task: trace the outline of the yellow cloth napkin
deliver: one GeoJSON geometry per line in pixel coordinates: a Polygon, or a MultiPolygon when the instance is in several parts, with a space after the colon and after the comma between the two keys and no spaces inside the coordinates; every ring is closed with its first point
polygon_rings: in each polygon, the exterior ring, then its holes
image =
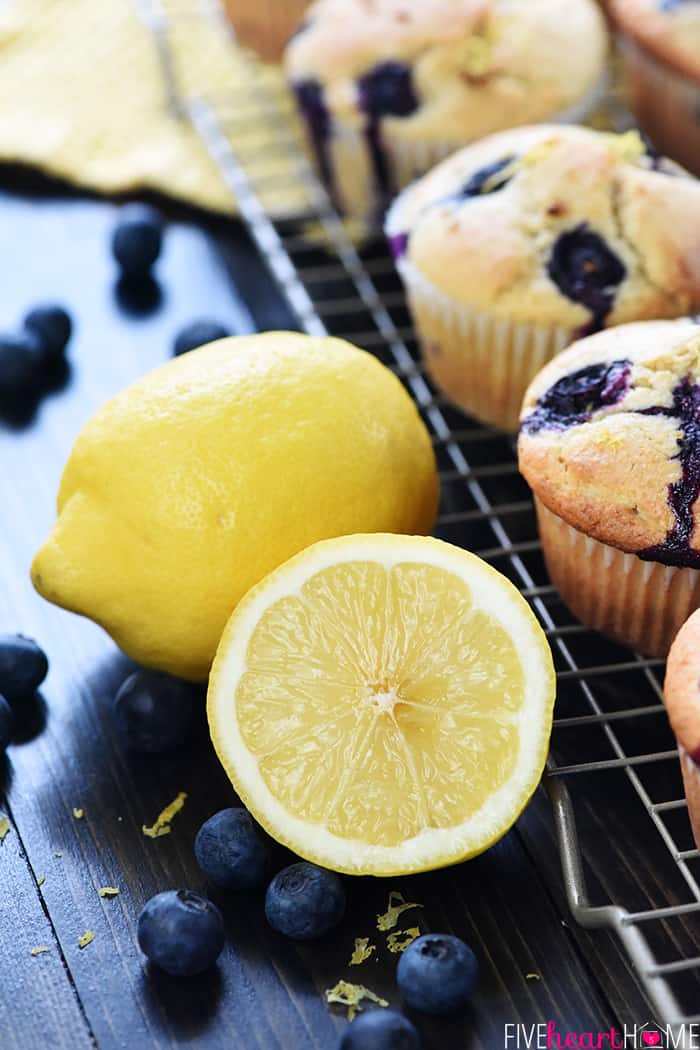
{"type": "MultiPolygon", "coordinates": [[[[153,0],[0,0],[0,161],[27,163],[81,186],[108,194],[152,189],[190,203],[223,212],[235,211],[234,200],[194,129],[171,112],[158,49],[144,16],[153,0]]],[[[186,96],[205,95],[235,110],[237,94],[251,69],[221,20],[199,0],[156,0],[166,10],[178,88],[186,96]]],[[[289,178],[286,189],[265,202],[277,214],[299,208],[299,192],[289,178]]],[[[258,122],[237,135],[274,143],[274,137],[258,122]]],[[[286,162],[272,153],[277,169],[286,162]]]]}

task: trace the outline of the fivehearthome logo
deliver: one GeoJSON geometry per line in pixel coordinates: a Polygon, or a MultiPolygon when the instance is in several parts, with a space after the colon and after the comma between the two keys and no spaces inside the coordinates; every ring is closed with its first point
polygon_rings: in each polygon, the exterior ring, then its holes
{"type": "Polygon", "coordinates": [[[652,1020],[637,1024],[598,1030],[567,1031],[558,1027],[554,1020],[535,1024],[505,1024],[504,1029],[504,1050],[700,1050],[700,1023],[690,1023],[671,1026],[660,1025],[652,1020]]]}

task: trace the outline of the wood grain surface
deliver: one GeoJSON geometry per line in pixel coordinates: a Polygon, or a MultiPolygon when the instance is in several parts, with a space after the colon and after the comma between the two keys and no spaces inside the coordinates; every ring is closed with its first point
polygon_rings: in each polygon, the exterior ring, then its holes
{"type": "MultiPolygon", "coordinates": [[[[210,890],[194,862],[192,847],[197,828],[214,811],[233,802],[232,792],[212,753],[201,712],[188,747],[166,756],[132,756],[115,739],[109,714],[112,697],[131,666],[97,626],[46,604],[33,592],[27,572],[32,555],[51,523],[60,470],[80,426],[100,402],[169,356],[173,334],[192,316],[213,315],[241,331],[285,318],[242,234],[233,224],[207,228],[173,219],[158,273],[159,294],[139,311],[119,299],[107,244],[114,206],[45,189],[28,194],[8,189],[0,199],[0,326],[11,327],[32,303],[46,298],[66,303],[77,322],[69,384],[45,400],[27,426],[0,428],[1,521],[0,534],[0,630],[23,632],[37,639],[50,657],[50,673],[2,770],[0,808],[13,824],[0,849],[0,1046],[3,1050],[196,1048],[263,1050],[333,1050],[347,1021],[323,1002],[323,991],[343,978],[364,983],[396,1005],[395,963],[374,923],[392,888],[424,906],[409,916],[425,930],[454,932],[472,944],[483,968],[479,991],[469,1015],[440,1023],[417,1018],[428,1050],[494,1050],[504,1045],[503,1024],[555,1020],[563,1030],[607,1029],[622,1016],[647,1007],[613,938],[585,936],[568,925],[550,810],[541,791],[518,828],[480,859],[448,871],[402,880],[348,879],[349,910],[341,928],[315,945],[297,946],[266,927],[260,895],[234,896],[210,890]],[[138,910],[154,892],[179,887],[206,889],[224,910],[228,943],[216,969],[192,981],[177,980],[147,969],[135,941],[138,910]],[[141,831],[180,790],[189,796],[168,837],[150,840],[141,831]],[[361,968],[348,968],[354,937],[369,936],[380,950],[361,968]],[[232,267],[246,291],[251,313],[238,301],[230,275],[232,267]],[[119,887],[119,896],[102,900],[97,891],[104,885],[119,887]],[[78,939],[89,928],[96,936],[80,949],[78,939]],[[36,945],[49,951],[32,957],[36,945]]],[[[629,860],[640,900],[664,897],[652,857],[606,848],[625,837],[625,812],[598,789],[584,796],[583,813],[607,847],[590,859],[599,892],[619,895],[630,888],[621,858],[629,860]]],[[[697,933],[687,924],[678,935],[686,949],[697,933]]],[[[462,506],[460,494],[446,487],[446,506],[462,506]]]]}

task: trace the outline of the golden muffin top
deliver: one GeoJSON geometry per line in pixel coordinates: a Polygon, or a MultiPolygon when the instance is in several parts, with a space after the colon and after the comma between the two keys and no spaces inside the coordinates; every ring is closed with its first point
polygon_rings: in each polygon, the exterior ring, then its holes
{"type": "Polygon", "coordinates": [[[617,135],[574,126],[540,125],[499,133],[462,149],[401,193],[388,213],[385,227],[400,267],[452,300],[512,321],[586,331],[635,320],[681,316],[700,304],[700,183],[675,164],[650,152],[637,131],[617,135]]]}
{"type": "Polygon", "coordinates": [[[428,141],[462,144],[502,128],[548,119],[565,113],[595,88],[604,70],[608,40],[606,26],[595,0],[316,0],[288,47],[285,60],[287,73],[294,87],[312,86],[326,111],[341,123],[362,128],[367,120],[391,121],[392,132],[408,141],[428,141]]]}
{"type": "Polygon", "coordinates": [[[700,492],[700,324],[690,319],[629,324],[594,335],[578,342],[550,362],[536,377],[525,396],[519,441],[519,469],[544,505],[578,530],[599,541],[648,560],[675,566],[700,568],[700,530],[697,509],[700,492]]]}

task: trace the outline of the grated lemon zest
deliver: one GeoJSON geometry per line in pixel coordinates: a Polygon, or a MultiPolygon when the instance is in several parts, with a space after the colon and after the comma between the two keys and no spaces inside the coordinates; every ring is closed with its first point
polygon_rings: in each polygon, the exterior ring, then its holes
{"type": "Polygon", "coordinates": [[[390,952],[395,954],[402,953],[415,940],[420,936],[420,930],[417,926],[403,930],[397,930],[387,936],[387,946],[390,952]]]}
{"type": "Polygon", "coordinates": [[[646,149],[644,141],[639,132],[635,128],[621,134],[615,133],[607,133],[606,137],[611,151],[617,155],[620,160],[633,164],[637,162],[646,155],[646,149]]]}
{"type": "Polygon", "coordinates": [[[351,966],[359,965],[368,960],[376,950],[376,946],[369,943],[369,938],[356,938],[354,944],[354,949],[349,964],[351,966]]]}
{"type": "Polygon", "coordinates": [[[86,929],[85,933],[78,937],[78,945],[80,949],[83,949],[89,945],[94,939],[95,935],[93,931],[89,929],[86,929]]]}
{"type": "Polygon", "coordinates": [[[38,877],[37,882],[37,886],[40,887],[44,884],[45,880],[45,877],[46,876],[42,875],[38,877]]]}
{"type": "Polygon", "coordinates": [[[50,950],[47,946],[38,946],[31,949],[31,956],[38,956],[42,954],[46,953],[50,950]]]}
{"type": "Polygon", "coordinates": [[[542,979],[540,974],[533,972],[525,974],[526,980],[534,980],[541,981],[542,979]]]}
{"type": "Polygon", "coordinates": [[[380,931],[387,931],[395,928],[402,913],[410,909],[424,907],[420,904],[412,902],[406,902],[404,897],[399,891],[391,891],[389,894],[387,911],[383,914],[377,916],[377,929],[380,931]]]}
{"type": "Polygon", "coordinates": [[[112,898],[119,895],[119,889],[115,887],[106,886],[99,888],[98,893],[101,898],[112,898]]]}
{"type": "Polygon", "coordinates": [[[81,820],[84,816],[84,811],[82,808],[74,807],[72,811],[73,817],[77,820],[81,820]]]}
{"type": "Polygon", "coordinates": [[[152,826],[142,825],[142,832],[146,837],[155,838],[170,834],[171,830],[170,823],[183,807],[188,795],[184,792],[180,792],[174,800],[167,806],[161,812],[152,826]]]}
{"type": "Polygon", "coordinates": [[[522,166],[529,167],[538,164],[545,159],[559,144],[561,140],[558,136],[553,136],[534,146],[520,158],[519,163],[522,166]]]}
{"type": "Polygon", "coordinates": [[[9,821],[7,817],[3,815],[0,818],[0,842],[3,842],[6,836],[11,830],[11,826],[9,821]]]}
{"type": "Polygon", "coordinates": [[[347,1020],[353,1020],[357,1013],[364,1009],[361,1004],[363,1000],[368,1000],[384,1008],[388,1007],[388,1001],[380,997],[363,985],[357,985],[340,979],[334,987],[325,991],[325,999],[328,1004],[339,1004],[347,1007],[347,1020]]]}

